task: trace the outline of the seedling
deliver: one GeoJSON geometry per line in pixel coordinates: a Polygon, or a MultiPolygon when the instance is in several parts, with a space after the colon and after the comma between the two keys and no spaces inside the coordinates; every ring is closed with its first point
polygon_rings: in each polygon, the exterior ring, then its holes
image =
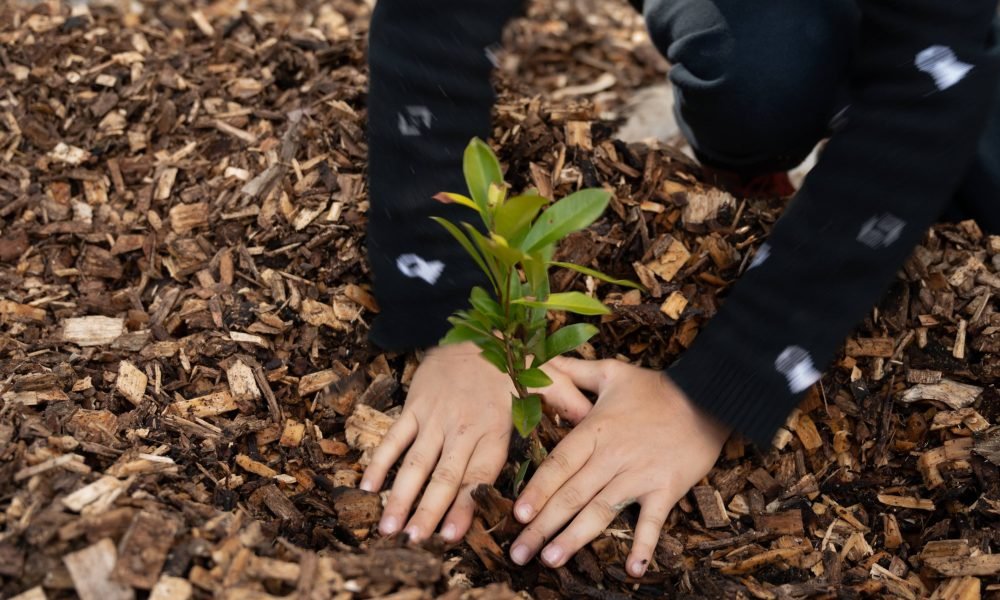
{"type": "Polygon", "coordinates": [[[447,344],[471,341],[479,347],[484,358],[510,377],[516,391],[512,398],[513,421],[518,433],[526,439],[541,420],[541,397],[528,389],[545,387],[553,383],[540,367],[553,358],[577,348],[599,331],[592,324],[578,323],[548,333],[547,311],[563,311],[586,316],[607,314],[609,310],[603,303],[580,292],[550,293],[549,268],[570,269],[610,283],[639,288],[638,284],[613,278],[584,266],[552,260],[557,244],[569,234],[584,229],[600,217],[610,201],[610,194],[602,189],[583,189],[553,203],[533,190],[508,198],[509,186],[504,182],[499,162],[490,147],[475,137],[464,151],[463,169],[470,196],[447,192],[434,196],[440,202],[460,204],[477,213],[485,228],[485,235],[469,223],[463,221],[460,227],[440,217],[434,217],[466,250],[488,279],[492,290],[475,287],[470,294],[470,308],[458,311],[448,319],[452,326],[440,343],[447,344]]]}

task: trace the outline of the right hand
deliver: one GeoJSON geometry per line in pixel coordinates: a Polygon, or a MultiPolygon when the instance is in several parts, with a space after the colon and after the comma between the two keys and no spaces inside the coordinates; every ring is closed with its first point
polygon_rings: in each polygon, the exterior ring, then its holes
{"type": "Polygon", "coordinates": [[[512,427],[511,396],[514,389],[509,377],[480,356],[478,348],[472,342],[432,348],[427,354],[414,375],[402,413],[375,451],[359,486],[373,492],[381,489],[389,470],[406,451],[406,456],[395,478],[379,527],[382,535],[391,535],[404,529],[412,540],[418,541],[429,537],[445,516],[441,534],[449,543],[459,541],[470,527],[475,509],[470,490],[482,483],[493,484],[505,464],[512,427]],[[427,486],[411,519],[411,508],[425,482],[427,486]]]}

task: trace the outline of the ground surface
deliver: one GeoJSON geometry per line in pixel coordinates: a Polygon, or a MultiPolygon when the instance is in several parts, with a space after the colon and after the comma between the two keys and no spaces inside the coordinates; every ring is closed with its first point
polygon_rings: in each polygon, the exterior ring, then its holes
{"type": "MultiPolygon", "coordinates": [[[[711,598],[887,597],[1000,598],[1000,408],[996,383],[1000,371],[1000,238],[985,236],[971,223],[938,227],[912,257],[882,303],[848,340],[842,353],[766,451],[731,439],[715,470],[674,510],[649,573],[641,580],[627,579],[622,567],[635,514],[628,512],[565,569],[512,568],[503,556],[513,533],[503,498],[485,488],[473,536],[457,548],[415,547],[373,536],[381,499],[355,490],[365,455],[397,412],[417,359],[383,354],[365,342],[367,323],[376,312],[362,249],[366,215],[364,42],[370,7],[360,0],[239,5],[224,0],[208,5],[168,2],[69,10],[56,3],[0,6],[0,595],[45,598],[152,598],[391,597],[510,598],[515,591],[540,598],[706,597],[711,598]]],[[[666,67],[645,40],[635,13],[615,2],[541,0],[509,32],[494,136],[513,183],[563,195],[581,185],[607,185],[617,196],[608,217],[564,245],[565,258],[645,282],[645,295],[597,285],[594,293],[616,308],[585,356],[617,356],[657,368],[672,362],[713,314],[784,206],[781,200],[743,201],[708,189],[683,153],[611,140],[629,92],[662,81],[666,67]]],[[[594,289],[593,282],[560,273],[556,288],[594,289]]]]}

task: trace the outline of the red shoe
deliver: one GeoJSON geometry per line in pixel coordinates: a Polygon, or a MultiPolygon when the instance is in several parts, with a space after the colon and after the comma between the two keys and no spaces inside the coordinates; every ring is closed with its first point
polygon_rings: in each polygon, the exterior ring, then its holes
{"type": "Polygon", "coordinates": [[[711,167],[704,167],[703,171],[710,182],[739,198],[760,198],[789,197],[795,194],[796,190],[789,177],[787,172],[776,172],[750,176],[711,167]]]}

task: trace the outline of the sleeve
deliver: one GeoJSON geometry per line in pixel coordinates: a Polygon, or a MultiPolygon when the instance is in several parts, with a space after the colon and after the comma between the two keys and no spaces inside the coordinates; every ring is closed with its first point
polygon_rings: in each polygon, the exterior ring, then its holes
{"type": "Polygon", "coordinates": [[[879,298],[929,226],[933,224],[951,200],[971,162],[987,119],[998,76],[997,36],[993,24],[997,0],[864,0],[860,51],[852,73],[852,99],[845,125],[831,137],[822,157],[715,318],[711,320],[680,359],[667,372],[694,403],[765,448],[806,389],[816,382],[847,334],[879,298]]]}
{"type": "Polygon", "coordinates": [[[521,8],[522,0],[379,0],[375,7],[369,32],[368,171],[370,204],[367,237],[368,254],[381,311],[372,324],[370,338],[387,351],[435,345],[448,329],[446,317],[466,303],[471,288],[486,280],[460,246],[430,216],[437,215],[456,221],[468,219],[460,207],[435,202],[431,196],[441,191],[465,191],[461,165],[463,151],[473,136],[489,138],[491,110],[495,97],[490,81],[494,49],[499,44],[504,25],[521,8]]]}

